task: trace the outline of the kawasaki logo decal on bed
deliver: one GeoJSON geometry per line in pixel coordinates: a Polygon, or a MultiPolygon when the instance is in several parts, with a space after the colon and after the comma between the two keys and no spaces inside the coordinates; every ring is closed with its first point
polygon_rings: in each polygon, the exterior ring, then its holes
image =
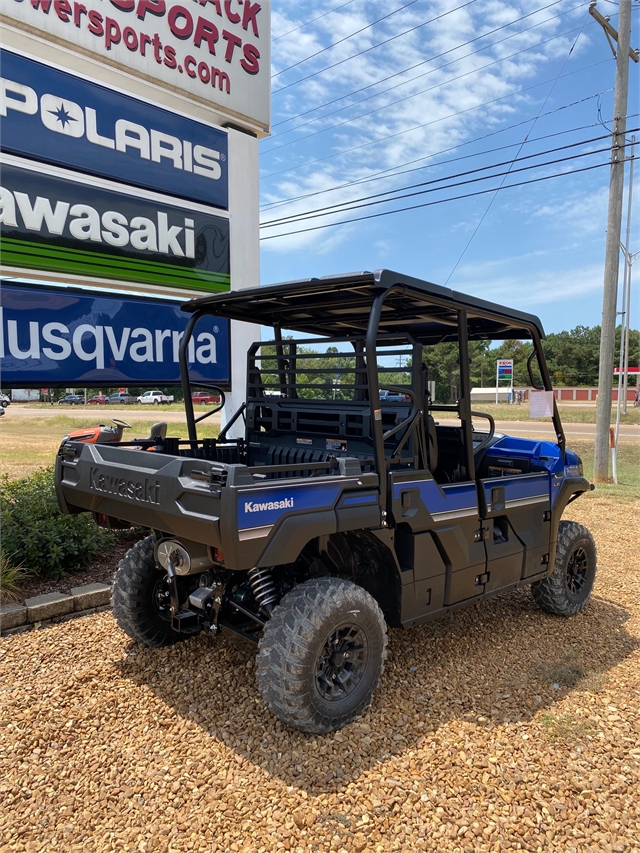
{"type": "Polygon", "coordinates": [[[264,502],[258,503],[245,501],[244,508],[244,512],[257,512],[267,510],[273,510],[289,508],[294,508],[294,498],[287,498],[286,500],[264,502]]]}
{"type": "Polygon", "coordinates": [[[103,474],[98,468],[90,468],[90,488],[95,491],[113,495],[142,503],[160,504],[160,485],[158,481],[153,481],[147,478],[140,480],[125,479],[120,477],[103,474]]]}
{"type": "Polygon", "coordinates": [[[290,513],[321,512],[333,508],[343,488],[355,485],[353,480],[341,480],[337,482],[327,482],[286,486],[275,486],[268,488],[242,490],[238,495],[238,529],[244,531],[260,528],[265,528],[278,522],[282,518],[290,513]]]}

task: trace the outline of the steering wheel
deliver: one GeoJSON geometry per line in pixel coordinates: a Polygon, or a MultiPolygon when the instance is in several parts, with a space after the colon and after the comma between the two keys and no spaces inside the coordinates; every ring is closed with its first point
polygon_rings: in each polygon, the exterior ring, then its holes
{"type": "Polygon", "coordinates": [[[131,424],[128,423],[120,419],[116,418],[112,418],[111,421],[118,427],[122,429],[127,428],[131,428],[131,424]]]}

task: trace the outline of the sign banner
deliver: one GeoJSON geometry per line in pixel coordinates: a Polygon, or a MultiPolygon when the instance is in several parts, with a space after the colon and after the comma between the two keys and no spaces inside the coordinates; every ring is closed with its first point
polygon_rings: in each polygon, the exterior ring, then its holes
{"type": "Polygon", "coordinates": [[[244,117],[264,132],[268,132],[270,119],[270,0],[183,0],[182,4],[171,0],[85,0],[81,3],[64,0],[1,0],[4,23],[20,26],[30,32],[36,32],[49,41],[62,40],[70,51],[81,51],[135,75],[153,80],[157,86],[174,90],[199,99],[230,115],[232,120],[244,117]]]}
{"type": "Polygon", "coordinates": [[[65,167],[226,209],[228,204],[227,134],[222,130],[179,115],[3,49],[0,53],[0,115],[2,119],[2,151],[65,167]]]}
{"type": "MultiPolygon", "coordinates": [[[[180,310],[180,304],[168,300],[139,298],[3,282],[0,291],[0,364],[3,388],[27,388],[89,386],[93,387],[179,385],[180,375],[178,357],[180,341],[190,315],[180,310]]],[[[226,319],[206,315],[197,324],[188,352],[191,380],[195,382],[215,382],[227,388],[230,380],[229,324],[226,319]]]]}
{"type": "Polygon", "coordinates": [[[229,222],[225,218],[153,200],[141,193],[131,194],[99,186],[79,176],[72,178],[67,173],[47,174],[47,167],[13,160],[3,162],[0,174],[0,228],[3,266],[144,283],[213,292],[229,290],[229,222]]]}
{"type": "Polygon", "coordinates": [[[553,391],[544,391],[532,390],[529,392],[530,408],[530,418],[553,417],[554,396],[553,391]]]}
{"type": "Polygon", "coordinates": [[[499,379],[511,379],[513,374],[513,360],[503,359],[501,360],[497,360],[497,374],[499,379]]]}

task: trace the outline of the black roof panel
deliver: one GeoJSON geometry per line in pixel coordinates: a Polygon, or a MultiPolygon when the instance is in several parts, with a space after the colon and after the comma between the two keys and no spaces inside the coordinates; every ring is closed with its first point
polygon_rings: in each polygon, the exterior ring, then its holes
{"type": "Polygon", "coordinates": [[[358,337],[365,334],[373,301],[381,291],[393,289],[384,302],[379,329],[380,334],[409,334],[424,344],[457,339],[457,311],[462,308],[467,310],[469,339],[484,339],[531,338],[534,328],[543,339],[544,333],[538,317],[464,294],[435,284],[388,270],[378,270],[374,272],[358,272],[282,283],[198,298],[183,304],[182,310],[189,312],[204,310],[215,315],[319,336],[344,337],[358,337]]]}

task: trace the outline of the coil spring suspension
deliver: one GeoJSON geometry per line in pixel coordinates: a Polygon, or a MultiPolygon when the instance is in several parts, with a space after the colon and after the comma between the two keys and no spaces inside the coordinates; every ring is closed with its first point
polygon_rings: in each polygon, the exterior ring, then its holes
{"type": "Polygon", "coordinates": [[[270,616],[274,605],[278,599],[276,587],[269,568],[260,568],[256,567],[248,571],[248,575],[254,597],[261,608],[270,616]]]}

